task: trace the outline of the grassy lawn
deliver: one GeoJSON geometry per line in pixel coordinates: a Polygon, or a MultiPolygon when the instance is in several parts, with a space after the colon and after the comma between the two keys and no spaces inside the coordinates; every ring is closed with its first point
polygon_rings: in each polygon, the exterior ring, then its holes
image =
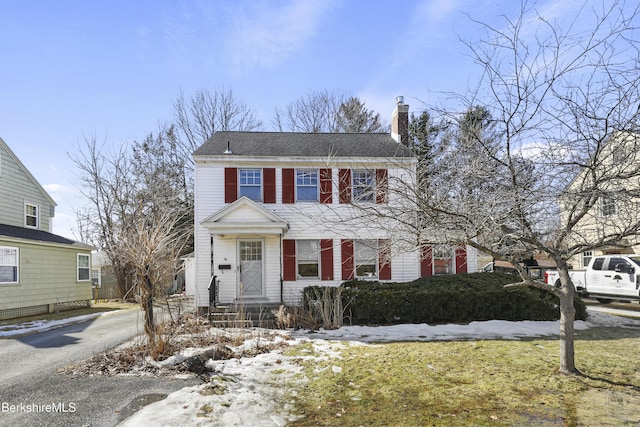
{"type": "MultiPolygon", "coordinates": [[[[640,345],[640,331],[621,328],[595,328],[576,333],[576,363],[585,376],[573,377],[558,374],[559,344],[557,338],[514,341],[415,342],[365,345],[342,343],[341,358],[306,365],[306,375],[310,380],[296,397],[298,411],[306,416],[293,425],[308,426],[378,426],[503,425],[614,426],[640,423],[640,361],[636,353],[640,345]]],[[[312,344],[291,350],[291,354],[307,355],[314,351],[312,344]]]]}

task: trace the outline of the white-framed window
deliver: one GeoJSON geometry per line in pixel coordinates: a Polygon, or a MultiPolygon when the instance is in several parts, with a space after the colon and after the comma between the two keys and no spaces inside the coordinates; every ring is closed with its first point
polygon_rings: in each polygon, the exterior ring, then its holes
{"type": "Polygon", "coordinates": [[[0,284],[13,284],[19,282],[19,249],[14,247],[8,247],[0,246],[0,284]]]}
{"type": "Polygon", "coordinates": [[[586,268],[589,264],[590,263],[592,258],[593,258],[593,251],[586,251],[581,254],[582,266],[582,267],[586,268]]]}
{"type": "Polygon", "coordinates": [[[603,196],[600,200],[600,204],[601,212],[602,217],[610,217],[616,215],[617,211],[615,199],[607,196],[603,196]]]}
{"type": "Polygon", "coordinates": [[[454,251],[450,246],[444,245],[433,246],[433,273],[437,275],[440,274],[454,274],[454,251]]]}
{"type": "Polygon", "coordinates": [[[319,201],[318,180],[318,170],[296,170],[296,201],[319,201]]]}
{"type": "Polygon", "coordinates": [[[296,246],[297,276],[300,278],[320,278],[320,245],[318,240],[296,240],[296,246]]]}
{"type": "Polygon", "coordinates": [[[91,274],[92,286],[94,287],[98,287],[98,289],[101,285],[100,274],[101,270],[98,268],[93,268],[95,269],[91,269],[91,274]]]}
{"type": "Polygon", "coordinates": [[[354,252],[355,274],[357,278],[374,278],[378,276],[378,240],[354,240],[354,252]]]}
{"type": "Polygon", "coordinates": [[[363,170],[352,170],[352,186],[353,202],[375,202],[376,178],[375,171],[363,170]]]}
{"type": "Polygon", "coordinates": [[[32,228],[38,228],[39,224],[38,217],[39,219],[39,210],[38,206],[30,203],[25,203],[25,226],[32,228]]]}
{"type": "Polygon", "coordinates": [[[86,254],[77,254],[77,281],[88,281],[91,279],[90,272],[91,268],[90,267],[90,255],[86,254]]]}
{"type": "Polygon", "coordinates": [[[239,197],[245,196],[255,201],[262,201],[262,169],[239,169],[239,197]]]}

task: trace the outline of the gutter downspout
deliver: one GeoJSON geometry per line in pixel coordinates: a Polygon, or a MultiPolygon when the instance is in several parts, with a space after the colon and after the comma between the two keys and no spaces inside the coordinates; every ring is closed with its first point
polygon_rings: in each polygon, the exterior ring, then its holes
{"type": "Polygon", "coordinates": [[[280,244],[280,303],[284,305],[283,288],[284,288],[283,281],[283,252],[282,254],[283,249],[282,244],[283,235],[284,234],[280,233],[279,246],[280,244]]]}

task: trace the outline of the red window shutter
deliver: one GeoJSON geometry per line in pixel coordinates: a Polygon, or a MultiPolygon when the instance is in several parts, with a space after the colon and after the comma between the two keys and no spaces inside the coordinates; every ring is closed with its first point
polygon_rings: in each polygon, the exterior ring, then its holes
{"type": "Polygon", "coordinates": [[[283,280],[288,281],[296,281],[296,244],[295,240],[287,239],[283,239],[283,280]]]}
{"type": "Polygon", "coordinates": [[[321,280],[334,280],[333,257],[333,240],[329,239],[320,239],[320,246],[321,252],[320,256],[321,264],[321,280]]]}
{"type": "Polygon", "coordinates": [[[319,173],[320,177],[320,203],[328,204],[332,203],[332,169],[320,169],[319,173]]]}
{"type": "Polygon", "coordinates": [[[381,204],[387,203],[388,199],[388,173],[387,169],[376,169],[376,203],[381,204]]]}
{"type": "Polygon", "coordinates": [[[225,203],[231,203],[237,200],[238,190],[238,175],[237,168],[225,168],[224,177],[225,181],[224,185],[225,197],[225,203]]]}
{"type": "Polygon", "coordinates": [[[342,280],[353,280],[355,272],[354,269],[354,241],[352,240],[343,239],[341,242],[342,262],[342,280]]]}
{"type": "Polygon", "coordinates": [[[339,201],[341,204],[345,204],[351,203],[351,169],[340,169],[338,179],[339,177],[339,201]]]}
{"type": "Polygon", "coordinates": [[[424,244],[421,248],[420,261],[420,265],[421,277],[428,277],[433,275],[433,254],[432,247],[424,244]]]}
{"type": "Polygon", "coordinates": [[[391,280],[392,276],[391,271],[391,252],[388,239],[378,239],[378,276],[380,280],[391,280]]]}
{"type": "Polygon", "coordinates": [[[465,246],[458,246],[455,250],[456,275],[457,274],[467,273],[467,252],[465,246]]]}
{"type": "Polygon", "coordinates": [[[282,203],[295,203],[295,170],[291,168],[282,168],[282,203]]]}
{"type": "Polygon", "coordinates": [[[263,199],[264,203],[276,203],[276,183],[275,168],[263,168],[263,199]]]}

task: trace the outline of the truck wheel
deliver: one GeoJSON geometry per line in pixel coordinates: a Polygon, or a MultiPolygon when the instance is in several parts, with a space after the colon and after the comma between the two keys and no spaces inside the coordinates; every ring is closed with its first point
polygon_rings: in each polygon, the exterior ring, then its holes
{"type": "Polygon", "coordinates": [[[596,298],[597,301],[602,304],[608,304],[612,302],[612,300],[611,299],[603,298],[596,298]]]}

